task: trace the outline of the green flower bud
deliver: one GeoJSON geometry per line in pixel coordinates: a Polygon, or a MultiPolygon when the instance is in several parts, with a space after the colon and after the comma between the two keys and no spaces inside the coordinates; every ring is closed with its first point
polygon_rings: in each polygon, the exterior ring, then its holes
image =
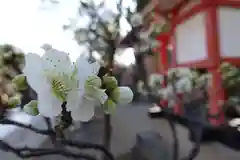
{"type": "Polygon", "coordinates": [[[105,94],[105,90],[101,89],[91,85],[85,85],[85,96],[90,97],[88,98],[92,98],[96,100],[97,100],[97,102],[101,103],[99,104],[104,104],[104,103],[107,99],[108,97],[106,93],[105,94]]]}
{"type": "Polygon", "coordinates": [[[17,90],[20,91],[27,89],[28,85],[27,87],[26,77],[22,74],[15,76],[13,80],[12,81],[15,85],[17,90]]]}
{"type": "Polygon", "coordinates": [[[3,104],[7,104],[9,99],[9,96],[7,94],[3,94],[0,96],[1,100],[2,105],[3,104]]]}
{"type": "Polygon", "coordinates": [[[90,85],[100,88],[102,84],[102,83],[101,79],[97,76],[93,75],[95,76],[89,76],[87,80],[86,81],[85,85],[90,85]]]}
{"type": "Polygon", "coordinates": [[[114,89],[110,96],[113,100],[119,104],[124,104],[122,105],[130,103],[133,99],[133,94],[132,90],[128,87],[118,87],[114,89]]]}
{"type": "Polygon", "coordinates": [[[4,65],[4,60],[2,56],[0,56],[0,67],[3,67],[4,65]]]}
{"type": "Polygon", "coordinates": [[[38,101],[37,100],[33,100],[31,101],[23,107],[23,111],[30,115],[35,116],[39,114],[38,107],[38,101]]]}
{"type": "Polygon", "coordinates": [[[109,99],[107,99],[103,105],[104,112],[108,114],[113,113],[114,112],[116,108],[116,104],[113,100],[109,99]]]}
{"type": "Polygon", "coordinates": [[[21,97],[19,96],[12,96],[14,97],[10,97],[8,101],[8,106],[9,108],[13,108],[18,107],[16,106],[21,104],[21,97]]]}
{"type": "Polygon", "coordinates": [[[104,76],[103,78],[103,82],[106,86],[106,89],[113,89],[117,87],[118,86],[118,82],[116,78],[112,76],[104,76]]]}
{"type": "MultiPolygon", "coordinates": [[[[7,83],[9,84],[5,84],[5,91],[9,96],[13,96],[15,94],[16,90],[15,89],[15,85],[11,83],[7,83]]],[[[1,80],[0,79],[0,81],[1,81],[1,80]]]]}
{"type": "Polygon", "coordinates": [[[6,60],[10,60],[12,57],[12,53],[10,52],[5,53],[3,55],[3,59],[6,60]]]}

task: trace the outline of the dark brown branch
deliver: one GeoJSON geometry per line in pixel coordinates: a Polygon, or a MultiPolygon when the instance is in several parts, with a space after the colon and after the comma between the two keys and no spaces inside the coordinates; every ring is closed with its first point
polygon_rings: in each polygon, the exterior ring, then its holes
{"type": "Polygon", "coordinates": [[[0,124],[7,125],[12,125],[22,128],[30,130],[38,134],[46,135],[50,136],[48,135],[52,135],[55,136],[55,132],[51,129],[47,129],[47,130],[35,128],[35,127],[31,125],[27,125],[22,123],[7,119],[1,119],[0,122],[0,124]]]}
{"type": "MultiPolygon", "coordinates": [[[[110,159],[108,160],[114,160],[114,158],[112,154],[105,148],[102,146],[98,144],[94,144],[85,142],[74,142],[70,140],[60,139],[59,142],[64,145],[67,146],[74,147],[80,149],[93,149],[104,153],[104,155],[110,159]]],[[[2,119],[1,121],[0,119],[0,124],[8,125],[12,125],[26,129],[30,130],[38,134],[40,134],[50,136],[55,136],[56,138],[56,133],[51,129],[40,129],[36,128],[31,125],[27,125],[14,121],[6,119],[2,119]]],[[[42,150],[42,149],[39,150],[37,149],[33,151],[35,151],[40,154],[33,153],[25,155],[23,153],[24,158],[34,156],[40,156],[56,154],[62,154],[57,152],[63,151],[59,149],[58,150],[46,149],[42,150]]],[[[14,151],[10,145],[6,144],[6,142],[0,141],[0,149],[2,149],[6,151],[5,147],[9,148],[9,151],[14,151]]],[[[66,152],[62,153],[65,154],[62,156],[70,156],[69,153],[64,153],[66,152]]],[[[80,156],[76,154],[74,155],[73,153],[73,156],[80,158],[80,156]]],[[[21,157],[22,155],[17,154],[19,152],[14,152],[14,153],[21,157]]],[[[24,150],[24,148],[16,148],[19,150],[24,150]]],[[[28,148],[26,149],[31,150],[33,150],[34,149],[28,148]]]]}
{"type": "Polygon", "coordinates": [[[62,140],[61,143],[65,145],[67,145],[73,147],[84,149],[93,149],[98,150],[104,153],[109,160],[113,160],[115,159],[113,155],[103,146],[98,144],[84,143],[76,141],[66,140],[62,140]]]}
{"type": "MultiPolygon", "coordinates": [[[[47,130],[52,130],[52,126],[50,118],[46,117],[44,117],[44,120],[47,126],[47,130]]],[[[57,139],[56,134],[52,135],[49,135],[53,145],[54,144],[56,143],[56,137],[57,139]]]]}
{"type": "Polygon", "coordinates": [[[60,155],[71,158],[79,158],[89,160],[97,160],[96,158],[87,154],[81,153],[74,153],[67,150],[51,148],[38,148],[20,147],[14,147],[1,140],[0,141],[0,148],[3,150],[7,152],[11,152],[15,154],[17,156],[24,159],[26,158],[35,157],[45,156],[52,155],[60,155]]]}

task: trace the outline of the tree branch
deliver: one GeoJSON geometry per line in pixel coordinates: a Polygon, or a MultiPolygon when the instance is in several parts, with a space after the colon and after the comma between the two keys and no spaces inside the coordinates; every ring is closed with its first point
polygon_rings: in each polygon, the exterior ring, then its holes
{"type": "Polygon", "coordinates": [[[26,158],[35,157],[51,155],[60,155],[71,158],[80,158],[88,160],[97,160],[96,158],[87,154],[81,153],[73,153],[67,150],[62,149],[48,148],[38,148],[20,147],[14,147],[8,144],[2,140],[0,140],[0,148],[5,151],[7,152],[11,152],[17,156],[21,158],[26,158]]]}
{"type": "MultiPolygon", "coordinates": [[[[84,155],[80,154],[78,154],[70,153],[62,149],[50,149],[52,148],[43,149],[39,148],[35,149],[24,147],[19,148],[15,148],[11,146],[5,142],[1,140],[0,143],[0,149],[4,150],[5,151],[10,151],[22,158],[34,157],[39,156],[53,155],[59,154],[64,156],[67,157],[83,158],[91,160],[95,160],[88,157],[84,157],[84,155]],[[30,153],[33,152],[35,153],[30,153]]],[[[109,159],[110,160],[114,160],[114,156],[105,148],[102,145],[89,143],[85,142],[76,141],[61,139],[60,138],[59,142],[64,145],[80,149],[93,149],[104,153],[109,159]]],[[[1,121],[0,119],[0,124],[7,125],[13,125],[22,128],[27,129],[36,133],[39,134],[50,136],[56,136],[56,133],[51,129],[40,129],[36,128],[31,125],[28,125],[24,124],[14,121],[6,119],[2,119],[1,121]]]]}
{"type": "Polygon", "coordinates": [[[34,132],[38,134],[46,135],[50,136],[51,135],[55,136],[55,132],[51,129],[43,130],[45,129],[40,129],[36,128],[31,125],[27,125],[22,123],[7,119],[1,119],[0,122],[0,124],[7,125],[12,125],[22,128],[27,129],[34,132]]]}
{"type": "Polygon", "coordinates": [[[85,149],[93,149],[103,152],[109,160],[113,160],[115,159],[113,155],[104,147],[103,146],[98,144],[84,143],[76,141],[68,140],[62,140],[61,143],[65,145],[67,145],[71,147],[74,147],[80,149],[78,148],[85,149]]]}

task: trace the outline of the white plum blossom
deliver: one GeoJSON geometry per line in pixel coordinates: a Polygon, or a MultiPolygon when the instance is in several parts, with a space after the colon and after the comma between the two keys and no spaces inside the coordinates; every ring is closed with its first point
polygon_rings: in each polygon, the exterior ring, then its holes
{"type": "Polygon", "coordinates": [[[23,72],[26,77],[28,84],[35,90],[38,95],[38,109],[40,114],[47,117],[55,117],[60,115],[62,110],[61,106],[65,101],[67,102],[66,106],[67,110],[71,111],[72,118],[75,120],[86,121],[90,120],[94,114],[94,107],[98,104],[103,104],[106,100],[108,98],[104,91],[100,89],[99,83],[100,79],[97,75],[100,67],[100,64],[97,62],[90,64],[85,57],[81,56],[77,59],[76,63],[72,63],[67,53],[51,48],[47,50],[41,58],[39,55],[31,53],[25,56],[25,62],[26,64],[23,72]]]}
{"type": "Polygon", "coordinates": [[[154,73],[150,75],[149,78],[148,82],[150,87],[155,87],[156,85],[156,83],[160,83],[160,85],[163,81],[163,75],[162,74],[154,73]]]}
{"type": "MultiPolygon", "coordinates": [[[[178,79],[174,84],[175,84],[176,93],[179,94],[185,93],[188,92],[188,93],[192,91],[193,87],[191,79],[193,78],[193,75],[192,75],[190,70],[186,68],[176,68],[169,70],[168,75],[168,76],[171,80],[174,72],[177,75],[178,79]]],[[[174,89],[171,83],[169,83],[166,88],[161,88],[163,89],[159,90],[159,93],[164,100],[169,100],[173,99],[174,95],[174,89]]]]}

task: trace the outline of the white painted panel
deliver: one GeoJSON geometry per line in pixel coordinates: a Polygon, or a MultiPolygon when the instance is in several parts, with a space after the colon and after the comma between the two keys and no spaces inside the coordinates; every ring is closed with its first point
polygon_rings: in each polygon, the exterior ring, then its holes
{"type": "Polygon", "coordinates": [[[239,9],[229,8],[219,8],[218,12],[219,16],[219,23],[220,43],[220,52],[222,57],[236,58],[236,57],[240,58],[240,11],[239,9]]]}
{"type": "Polygon", "coordinates": [[[179,25],[176,29],[176,53],[177,63],[180,64],[196,61],[203,60],[207,58],[207,52],[205,24],[205,13],[200,13],[192,17],[188,20],[179,25]]]}

